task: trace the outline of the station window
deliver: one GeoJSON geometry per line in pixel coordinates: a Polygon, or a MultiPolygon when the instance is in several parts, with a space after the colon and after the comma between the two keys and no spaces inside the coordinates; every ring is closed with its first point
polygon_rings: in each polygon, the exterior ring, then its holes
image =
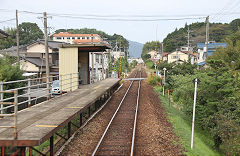
{"type": "Polygon", "coordinates": [[[96,59],[96,63],[99,63],[99,55],[98,54],[95,55],[96,57],[95,61],[96,59]]]}
{"type": "Polygon", "coordinates": [[[85,39],[85,37],[82,37],[82,39],[85,39]]]}
{"type": "Polygon", "coordinates": [[[80,39],[80,37],[76,38],[79,39],[80,39]]]}
{"type": "Polygon", "coordinates": [[[72,39],[75,39],[75,37],[72,37],[72,39]]]}
{"type": "Polygon", "coordinates": [[[89,39],[89,37],[86,38],[89,39]]]}
{"type": "Polygon", "coordinates": [[[70,37],[67,37],[67,39],[70,39],[70,37]]]}
{"type": "Polygon", "coordinates": [[[63,39],[61,37],[57,37],[57,39],[63,39]]]}

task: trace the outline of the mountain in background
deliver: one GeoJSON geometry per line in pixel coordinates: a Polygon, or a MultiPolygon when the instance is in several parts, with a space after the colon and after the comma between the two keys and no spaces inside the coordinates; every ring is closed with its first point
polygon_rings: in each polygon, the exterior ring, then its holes
{"type": "Polygon", "coordinates": [[[142,52],[143,44],[138,42],[128,40],[129,44],[129,51],[130,57],[139,58],[141,57],[142,52]]]}

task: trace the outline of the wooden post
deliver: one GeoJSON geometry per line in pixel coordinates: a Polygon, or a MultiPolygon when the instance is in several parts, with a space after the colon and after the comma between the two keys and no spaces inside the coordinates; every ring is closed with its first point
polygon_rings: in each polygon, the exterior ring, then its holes
{"type": "Polygon", "coordinates": [[[21,147],[21,156],[25,156],[26,154],[26,150],[25,152],[26,148],[27,147],[21,147]]]}
{"type": "Polygon", "coordinates": [[[68,125],[68,140],[71,136],[71,122],[69,122],[68,125]]]}
{"type": "Polygon", "coordinates": [[[5,154],[5,147],[3,145],[1,148],[1,156],[4,156],[5,154]]]}
{"type": "Polygon", "coordinates": [[[90,113],[91,109],[89,105],[88,110],[88,115],[90,118],[91,115],[91,111],[90,113]]]}
{"type": "Polygon", "coordinates": [[[82,125],[82,112],[80,115],[80,120],[79,118],[80,122],[80,128],[82,125]]]}
{"type": "Polygon", "coordinates": [[[29,156],[32,156],[32,149],[33,148],[29,147],[29,156]]]}
{"type": "Polygon", "coordinates": [[[54,156],[54,136],[51,136],[50,139],[50,156],[54,156]]]}

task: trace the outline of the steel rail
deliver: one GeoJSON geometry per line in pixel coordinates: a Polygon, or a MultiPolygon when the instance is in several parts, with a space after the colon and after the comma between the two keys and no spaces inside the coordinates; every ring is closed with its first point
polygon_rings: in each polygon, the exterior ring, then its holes
{"type": "Polygon", "coordinates": [[[84,128],[99,112],[104,108],[111,99],[114,94],[120,90],[123,85],[122,83],[122,85],[118,87],[118,88],[106,101],[93,115],[92,113],[92,116],[86,120],[84,124],[78,128],[79,129],[74,132],[74,133],[63,145],[55,154],[55,156],[56,156],[60,155],[63,150],[64,149],[66,145],[68,145],[78,132],[84,128]]]}
{"type": "MultiPolygon", "coordinates": [[[[94,150],[92,154],[92,156],[96,156],[95,155],[103,140],[112,122],[119,110],[125,98],[128,93],[128,92],[130,89],[134,81],[132,81],[123,97],[118,107],[112,117],[105,130],[97,145],[94,150]]],[[[136,75],[135,73],[134,78],[136,77],[137,73],[136,71],[136,75]]]]}
{"type": "MultiPolygon", "coordinates": [[[[139,102],[140,95],[141,83],[141,78],[139,81],[138,93],[137,97],[137,101],[135,113],[134,122],[133,133],[132,138],[131,153],[130,155],[133,156],[134,152],[135,138],[136,129],[137,121],[138,110],[139,102]]],[[[140,79],[141,77],[141,70],[140,72],[140,79]]]]}

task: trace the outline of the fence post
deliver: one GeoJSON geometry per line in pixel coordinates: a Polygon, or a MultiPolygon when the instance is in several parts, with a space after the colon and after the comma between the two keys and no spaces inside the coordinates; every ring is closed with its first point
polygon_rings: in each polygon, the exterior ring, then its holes
{"type": "Polygon", "coordinates": [[[28,95],[28,107],[31,107],[31,100],[30,102],[31,98],[30,94],[31,90],[31,87],[30,89],[31,85],[31,79],[28,79],[28,91],[27,89],[28,95]]]}
{"type": "MultiPolygon", "coordinates": [[[[4,82],[0,81],[0,91],[3,91],[3,83],[4,82]]],[[[0,101],[3,102],[3,93],[0,93],[0,101]]],[[[0,113],[3,114],[3,104],[1,104],[0,109],[1,107],[1,112],[0,113]]]]}
{"type": "Polygon", "coordinates": [[[60,75],[60,92],[62,92],[62,75],[60,75]]]}
{"type": "Polygon", "coordinates": [[[14,139],[17,139],[17,119],[18,105],[18,90],[15,90],[14,93],[14,139]]]}
{"type": "Polygon", "coordinates": [[[72,72],[70,75],[70,91],[72,91],[72,72]]]}
{"type": "Polygon", "coordinates": [[[47,96],[47,100],[49,100],[51,97],[50,92],[51,94],[50,87],[50,77],[49,76],[45,77],[47,78],[47,92],[48,92],[47,96]]]}

